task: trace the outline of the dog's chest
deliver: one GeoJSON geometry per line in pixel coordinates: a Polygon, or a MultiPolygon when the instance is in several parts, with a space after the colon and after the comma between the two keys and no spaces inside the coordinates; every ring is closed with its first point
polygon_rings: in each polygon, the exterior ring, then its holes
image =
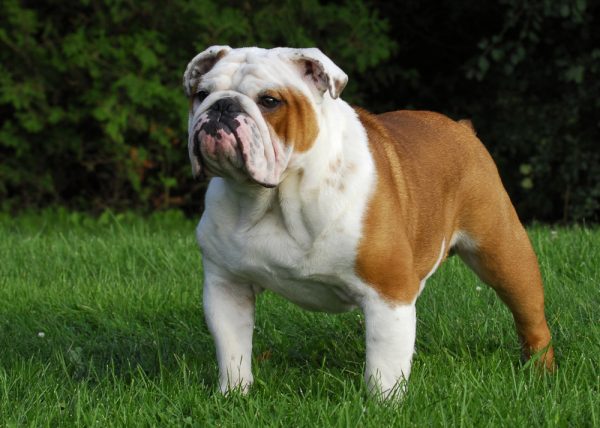
{"type": "Polygon", "coordinates": [[[358,237],[356,221],[351,218],[342,218],[319,231],[317,236],[307,236],[307,230],[296,230],[284,221],[279,213],[268,213],[251,227],[241,226],[239,217],[234,215],[213,215],[210,211],[205,214],[198,228],[198,239],[204,255],[238,281],[273,291],[306,309],[339,312],[351,309],[356,305],[359,293],[354,282],[354,267],[358,237]]]}

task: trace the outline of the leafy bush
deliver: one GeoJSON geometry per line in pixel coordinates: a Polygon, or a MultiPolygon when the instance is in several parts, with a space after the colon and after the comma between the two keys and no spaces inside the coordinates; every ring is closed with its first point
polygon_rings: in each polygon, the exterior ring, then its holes
{"type": "Polygon", "coordinates": [[[481,53],[468,70],[469,76],[485,81],[495,89],[495,101],[479,111],[492,141],[496,142],[494,150],[504,165],[510,165],[515,173],[508,178],[512,188],[518,189],[521,211],[542,219],[555,219],[558,215],[563,220],[598,219],[600,214],[600,75],[600,34],[595,30],[600,10],[598,4],[581,0],[572,2],[542,1],[524,3],[517,0],[504,0],[506,11],[504,28],[479,43],[481,53]]]}
{"type": "Polygon", "coordinates": [[[471,118],[481,139],[494,156],[506,186],[522,218],[549,221],[600,221],[600,67],[600,2],[581,0],[566,2],[559,0],[502,0],[493,2],[436,0],[406,0],[401,7],[382,4],[382,15],[388,18],[398,45],[397,53],[381,67],[384,71],[380,79],[369,80],[373,103],[385,109],[393,108],[398,101],[413,108],[441,110],[456,118],[471,118]]]}
{"type": "Polygon", "coordinates": [[[179,207],[198,213],[201,209],[204,184],[191,182],[186,149],[187,103],[180,88],[182,71],[192,55],[212,44],[275,46],[319,46],[351,76],[344,98],[377,112],[405,107],[438,110],[457,118],[472,118],[481,138],[497,160],[502,176],[522,218],[552,221],[600,221],[600,57],[600,2],[547,0],[482,2],[477,0],[408,0],[398,3],[369,0],[231,1],[193,0],[123,2],[119,0],[29,2],[5,0],[0,7],[0,115],[0,208],[17,209],[57,204],[90,211],[179,207]]]}
{"type": "Polygon", "coordinates": [[[181,76],[188,61],[199,51],[212,44],[321,46],[352,73],[366,72],[389,54],[393,44],[385,34],[387,24],[360,1],[350,1],[337,5],[322,5],[316,0],[271,2],[267,1],[231,3],[224,7],[215,0],[125,2],[116,0],[32,2],[29,6],[15,0],[5,0],[0,15],[0,111],[4,119],[0,131],[0,199],[5,209],[59,203],[74,208],[96,211],[110,207],[121,209],[130,207],[155,208],[178,206],[199,210],[204,185],[191,182],[187,154],[187,102],[181,89],[181,76]]]}

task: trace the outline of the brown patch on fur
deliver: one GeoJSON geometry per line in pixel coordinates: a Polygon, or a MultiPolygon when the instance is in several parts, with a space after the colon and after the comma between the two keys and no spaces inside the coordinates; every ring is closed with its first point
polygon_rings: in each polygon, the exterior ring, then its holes
{"type": "Polygon", "coordinates": [[[543,353],[537,365],[550,369],[554,367],[550,335],[544,313],[543,287],[535,254],[500,179],[492,158],[468,125],[431,112],[401,111],[375,116],[361,110],[356,111],[367,132],[370,150],[377,169],[377,182],[366,212],[355,268],[357,274],[392,304],[413,302],[418,292],[420,281],[428,274],[439,256],[442,242],[446,241],[446,251],[454,232],[464,232],[476,243],[475,247],[461,247],[459,241],[455,250],[480,278],[493,288],[512,312],[526,358],[537,352],[543,353]]]}
{"type": "MultiPolygon", "coordinates": [[[[444,116],[428,112],[405,111],[388,113],[376,116],[358,109],[359,118],[367,131],[371,152],[377,168],[377,184],[365,217],[363,238],[359,250],[358,269],[362,276],[375,286],[381,293],[392,300],[404,302],[412,301],[419,287],[419,283],[430,271],[439,257],[442,241],[448,246],[453,232],[458,226],[458,208],[462,198],[472,198],[476,196],[465,194],[461,186],[467,165],[471,169],[470,174],[476,182],[489,181],[489,168],[475,166],[468,160],[482,156],[481,152],[490,157],[471,131],[444,116]],[[379,270],[395,270],[395,274],[381,279],[379,270]],[[370,261],[377,261],[382,267],[374,269],[370,261]]],[[[481,161],[488,162],[495,168],[490,158],[481,161]]]]}
{"type": "Polygon", "coordinates": [[[272,90],[264,94],[272,96],[282,101],[281,105],[272,111],[263,111],[264,118],[274,131],[285,144],[293,146],[294,151],[300,153],[308,151],[313,145],[318,135],[319,129],[315,113],[308,99],[300,92],[292,89],[282,88],[283,89],[272,90]]]}
{"type": "Polygon", "coordinates": [[[334,161],[330,162],[329,166],[329,170],[333,173],[336,173],[340,168],[342,164],[342,162],[341,158],[338,158],[334,161]]]}
{"type": "Polygon", "coordinates": [[[411,302],[419,289],[419,280],[413,268],[412,254],[402,222],[404,208],[401,200],[406,193],[406,183],[400,167],[400,160],[387,131],[375,116],[361,110],[356,111],[367,132],[371,151],[377,171],[377,183],[366,213],[363,226],[363,236],[360,242],[355,268],[358,275],[387,299],[393,302],[411,302]]]}

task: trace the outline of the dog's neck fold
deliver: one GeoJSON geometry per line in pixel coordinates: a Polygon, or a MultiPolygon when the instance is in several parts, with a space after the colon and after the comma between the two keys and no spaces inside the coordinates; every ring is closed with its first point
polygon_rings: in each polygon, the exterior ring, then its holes
{"type": "Polygon", "coordinates": [[[356,199],[368,195],[357,195],[354,189],[359,188],[364,189],[365,185],[353,186],[354,183],[371,179],[373,167],[365,131],[351,107],[340,99],[334,100],[326,96],[324,103],[316,106],[320,111],[318,115],[320,132],[314,145],[309,151],[293,156],[280,184],[274,188],[265,188],[256,184],[242,183],[226,180],[228,186],[236,194],[239,212],[238,228],[248,230],[260,222],[267,216],[276,216],[290,235],[302,248],[309,250],[319,238],[337,224],[351,203],[356,203],[356,199]],[[351,118],[347,123],[340,125],[339,121],[351,118]]]}

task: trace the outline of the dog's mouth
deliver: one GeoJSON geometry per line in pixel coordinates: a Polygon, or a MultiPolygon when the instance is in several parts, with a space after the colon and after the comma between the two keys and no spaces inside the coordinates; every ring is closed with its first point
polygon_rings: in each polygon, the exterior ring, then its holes
{"type": "Polygon", "coordinates": [[[193,152],[197,159],[205,168],[207,173],[214,176],[236,176],[246,168],[243,162],[242,143],[236,130],[239,125],[235,126],[231,120],[222,121],[210,119],[206,121],[200,121],[200,124],[194,134],[193,145],[193,152]]]}
{"type": "Polygon", "coordinates": [[[265,187],[275,187],[278,183],[279,176],[281,172],[277,158],[277,149],[272,145],[270,140],[265,141],[255,121],[244,112],[220,112],[209,110],[199,116],[194,128],[191,144],[192,163],[196,162],[197,169],[202,176],[202,171],[208,176],[217,176],[231,178],[239,182],[253,182],[265,187]]]}
{"type": "Polygon", "coordinates": [[[215,176],[232,179],[240,183],[253,183],[270,188],[278,186],[292,153],[292,147],[282,141],[264,119],[256,105],[253,101],[242,96],[221,98],[204,110],[198,112],[190,126],[189,154],[194,174],[199,177],[204,173],[208,176],[215,176]]]}

